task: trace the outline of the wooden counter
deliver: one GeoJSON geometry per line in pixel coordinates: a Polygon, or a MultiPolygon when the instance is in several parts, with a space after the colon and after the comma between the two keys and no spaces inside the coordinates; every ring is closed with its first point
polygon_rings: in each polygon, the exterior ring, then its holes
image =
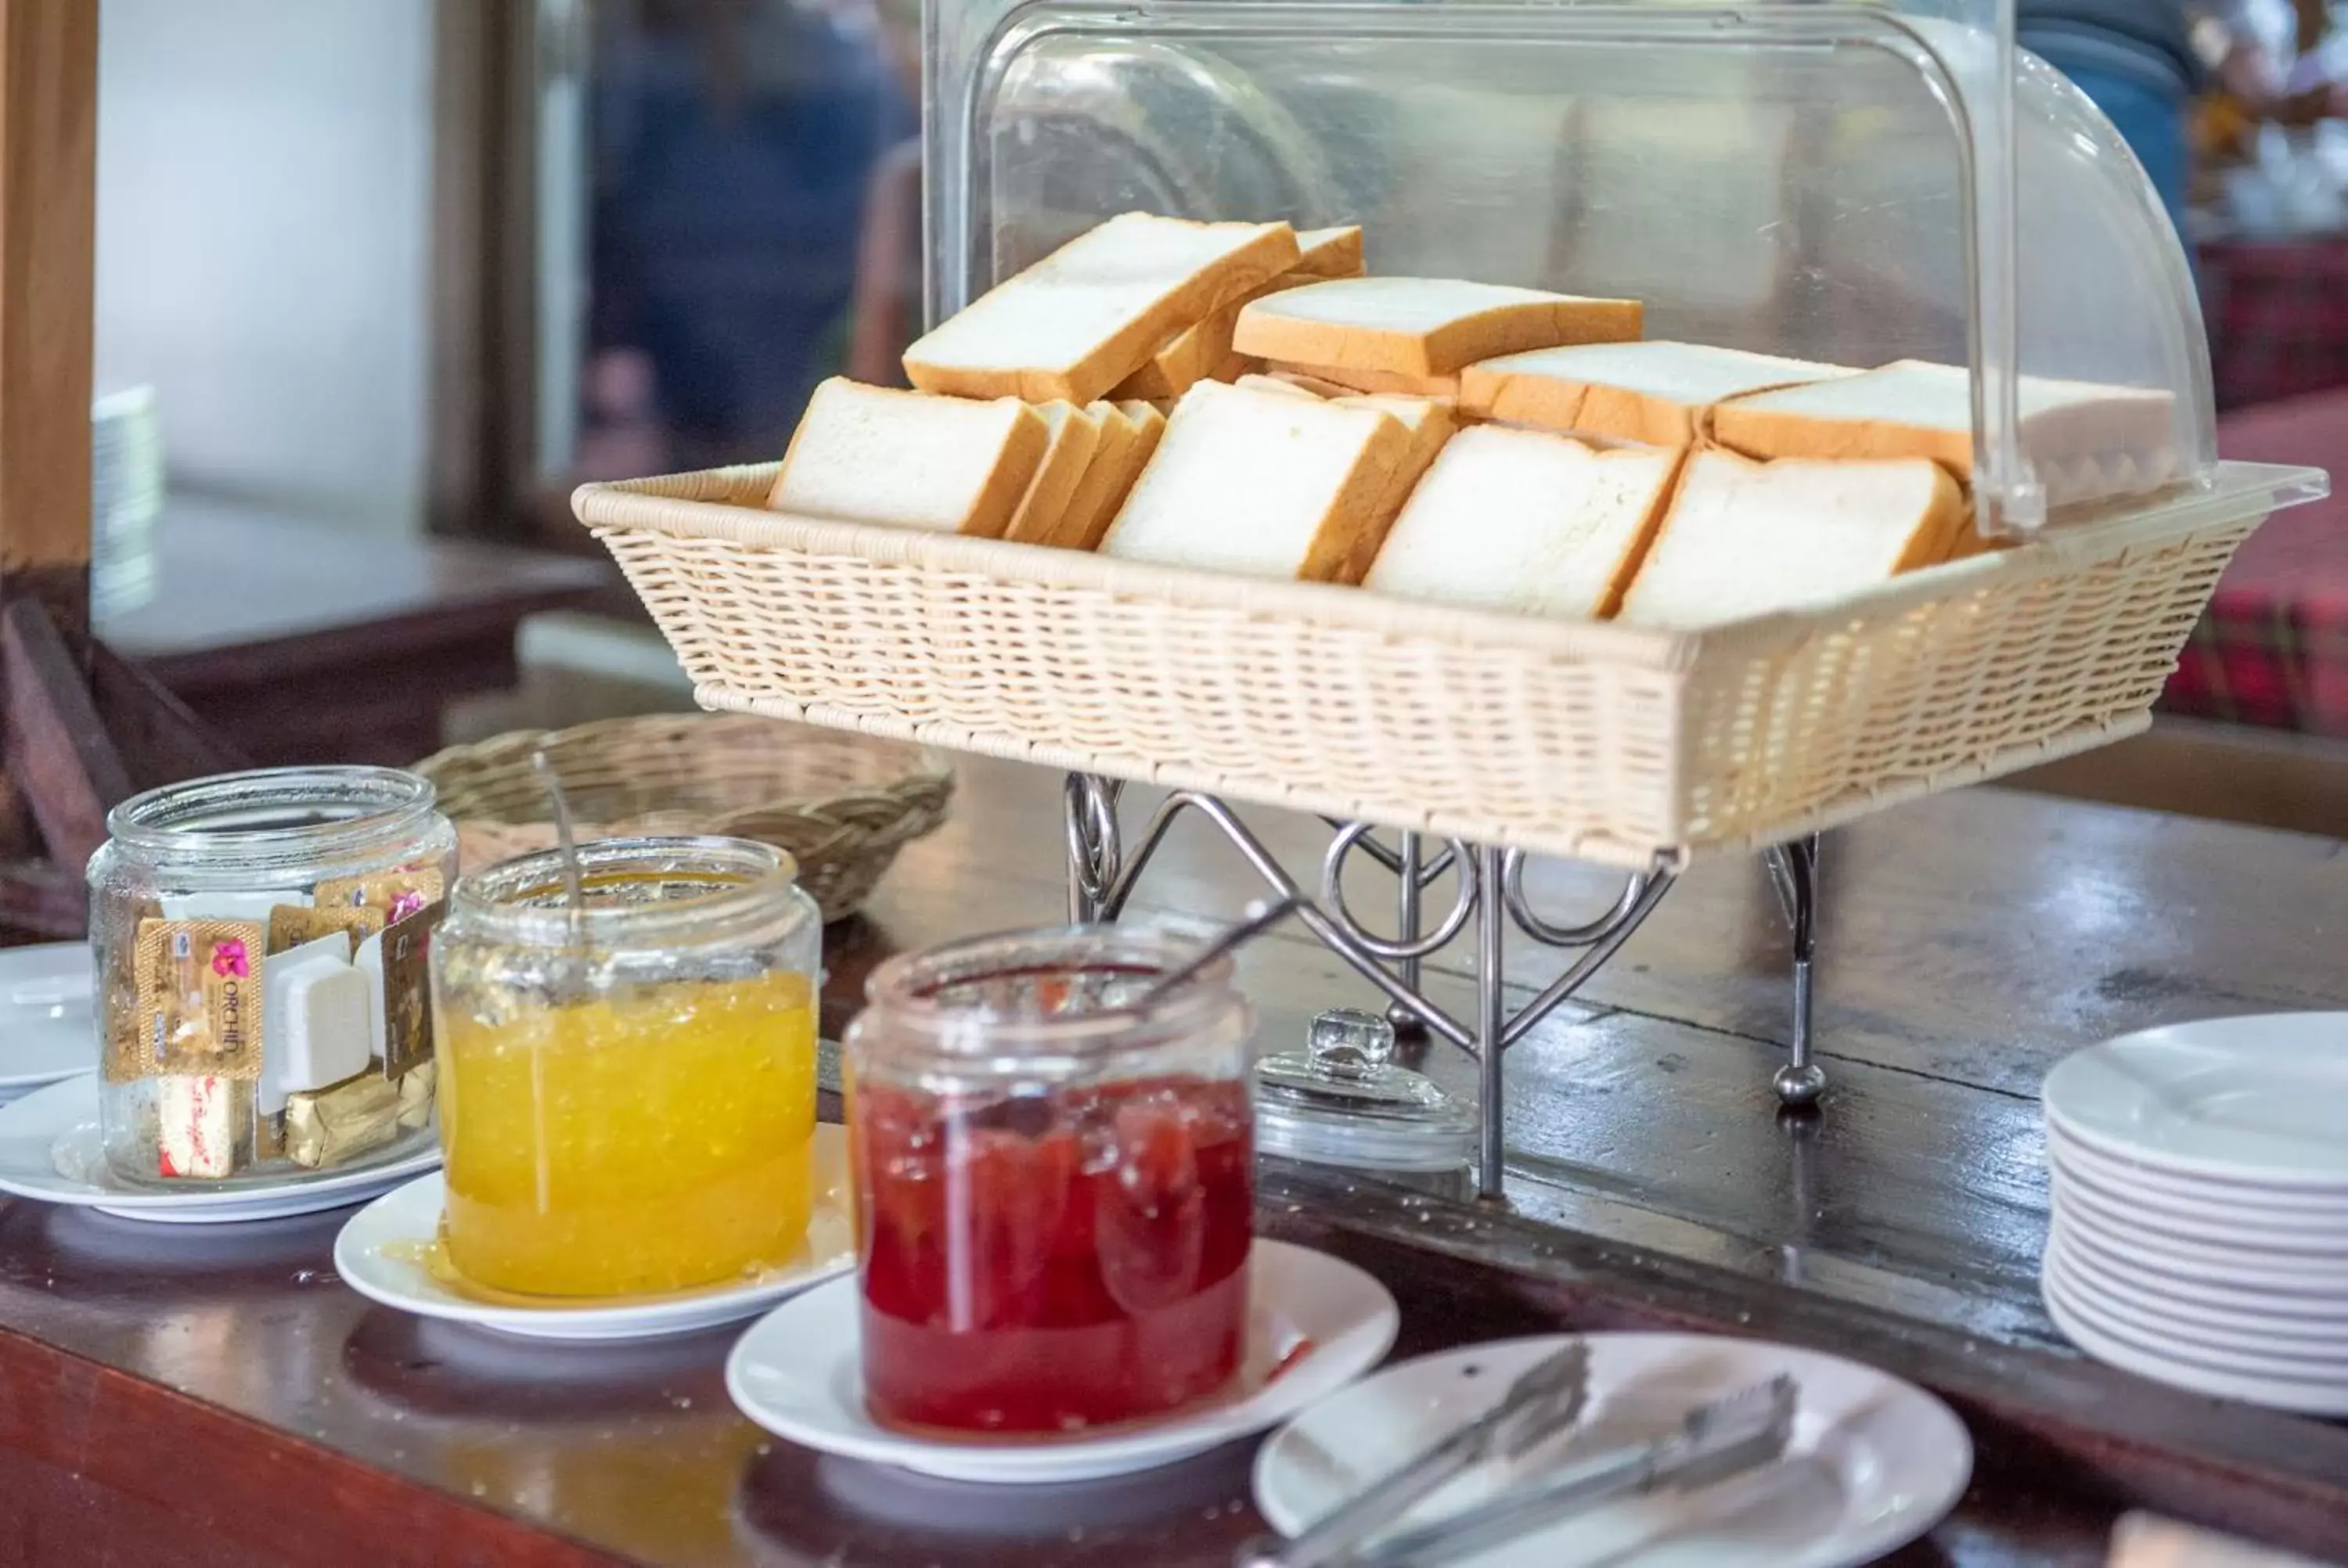
{"type": "MultiPolygon", "coordinates": [[[[2119,1509],[2133,1502],[2310,1548],[2348,1541],[2348,1430],[2173,1393],[2083,1360],[2061,1346],[2035,1297],[2046,1198],[2034,1085],[2063,1051],[2114,1032],[2180,1018],[2348,1004],[2348,844],[1978,790],[1905,807],[1830,838],[1825,856],[1819,1026],[1833,1087],[1816,1123],[1779,1122],[1766,1083],[1786,1030],[1782,923],[1756,865],[1700,864],[1583,999],[1511,1052],[1512,1215],[1414,1203],[1292,1170],[1266,1178],[1263,1228],[1355,1256],[1390,1282],[1405,1307],[1404,1350],[1538,1328],[1718,1325],[1853,1354],[1938,1388],[1969,1420],[1982,1452],[1966,1505],[1900,1564],[2092,1564],[2119,1509]]],[[[718,1376],[730,1331],[644,1346],[544,1347],[375,1310],[339,1286],[327,1258],[342,1214],[209,1232],[11,1204],[0,1209],[0,1564],[688,1563],[1070,1568],[1220,1564],[1250,1529],[1245,1447],[1122,1483],[1013,1496],[867,1471],[772,1442],[733,1413],[718,1376]]],[[[973,760],[948,828],[908,852],[863,918],[832,933],[826,1024],[836,1032],[877,958],[956,934],[1060,918],[1056,776],[973,760]]],[[[1308,941],[1280,936],[1251,951],[1241,971],[1274,1045],[1297,1039],[1313,1010],[1369,995],[1308,941]]],[[[1142,884],[1141,906],[1227,914],[1256,892],[1221,842],[1185,826],[1142,884]]],[[[1607,877],[1546,863],[1529,880],[1542,907],[1564,913],[1606,897],[1607,877]]],[[[1326,835],[1306,819],[1249,814],[1301,866],[1326,835]]],[[[1429,984],[1463,1007],[1468,981],[1455,961],[1429,984]]],[[[1521,953],[1526,987],[1554,972],[1555,955],[1521,953]]],[[[1428,1067],[1465,1084],[1464,1062],[1441,1050],[1428,1067]]]]}

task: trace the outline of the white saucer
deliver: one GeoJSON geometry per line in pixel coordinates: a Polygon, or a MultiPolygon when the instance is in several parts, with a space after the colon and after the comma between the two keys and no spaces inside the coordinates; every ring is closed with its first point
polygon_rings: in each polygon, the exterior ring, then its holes
{"type": "Polygon", "coordinates": [[[2234,1318],[2257,1317],[2285,1327],[2295,1322],[2340,1322],[2343,1306],[2337,1295],[2324,1292],[2300,1293],[2246,1286],[2233,1280],[2171,1271],[2159,1262],[2127,1249],[2118,1249],[2096,1234],[2081,1232],[2069,1213],[2057,1213],[2050,1230],[2047,1252],[2064,1252],[2075,1270],[2128,1295],[2167,1300],[2234,1318]]]}
{"type": "Polygon", "coordinates": [[[2336,1418],[2348,1416],[2348,1383],[2316,1382],[2296,1372],[2275,1376],[2216,1366],[2111,1327],[2075,1302],[2053,1277],[2042,1277],[2042,1296],[2056,1327],[2084,1352],[2116,1368],[2188,1390],[2302,1414],[2336,1418]]]}
{"type": "Polygon", "coordinates": [[[35,1089],[95,1069],[97,1052],[91,951],[87,942],[0,949],[0,1104],[35,1089]]]}
{"type": "Polygon", "coordinates": [[[726,1388],[742,1412],[772,1433],[828,1453],[970,1482],[1036,1484],[1092,1480],[1163,1466],[1271,1428],[1375,1367],[1391,1347],[1398,1324],[1398,1308],[1382,1284],[1353,1265],[1308,1249],[1259,1238],[1251,1254],[1249,1341],[1240,1394],[1172,1419],[1068,1438],[961,1443],[909,1436],[880,1427],[867,1412],[860,1378],[858,1283],[847,1278],[809,1293],[771,1313],[741,1338],[727,1361],[726,1388]],[[1286,1356],[1294,1356],[1276,1378],[1264,1378],[1286,1356]]]}
{"type": "Polygon", "coordinates": [[[2126,1163],[2103,1158],[2077,1143],[2050,1134],[2047,1153],[2059,1177],[2074,1179],[2102,1195],[2118,1198],[2164,1220],[2199,1228],[2221,1227],[2230,1238],[2249,1227],[2259,1238],[2274,1237],[2291,1243],[2308,1236],[2348,1238],[2348,1196],[2335,1199],[2314,1198],[2273,1188],[2195,1177],[2164,1179],[2126,1163]]]}
{"type": "Polygon", "coordinates": [[[2100,1150],[2066,1135],[2051,1122],[2046,1128],[2049,1149],[2067,1165],[2104,1183],[2189,1212],[2231,1213],[2247,1204],[2255,1205],[2260,1214],[2277,1224],[2335,1222],[2348,1214],[2348,1188],[2328,1190],[2192,1173],[2182,1173],[2100,1150]]]}
{"type": "Polygon", "coordinates": [[[365,1201],[438,1166],[440,1156],[437,1143],[402,1158],[306,1179],[221,1188],[191,1184],[185,1190],[160,1191],[121,1184],[107,1174],[98,1121],[98,1083],[95,1075],[79,1075],[51,1084],[0,1107],[0,1192],[40,1202],[92,1208],[120,1217],[152,1223],[221,1224],[282,1217],[336,1208],[365,1201]]]}
{"type": "Polygon", "coordinates": [[[2308,1270],[2334,1277],[2348,1290],[2348,1216],[2330,1225],[2298,1222],[2281,1227],[2269,1226],[2256,1208],[2244,1204],[2229,1219],[2178,1212],[2149,1195],[2114,1190],[2075,1171],[2067,1155],[2051,1154],[2053,1208],[2088,1217],[2106,1229],[2147,1245],[2216,1249],[2231,1257],[2271,1260],[2284,1270],[2308,1270]]]}
{"type": "MultiPolygon", "coordinates": [[[[1972,1445],[1964,1425],[1933,1395],[1853,1361],[1764,1342],[1699,1335],[1596,1333],[1583,1337],[1591,1351],[1590,1408],[1570,1440],[1531,1458],[1546,1464],[1600,1447],[1663,1434],[1693,1405],[1787,1371],[1799,1382],[1799,1409],[1788,1458],[1764,1470],[1697,1492],[1660,1494],[1610,1505],[1461,1561],[1453,1568],[1573,1568],[1577,1564],[1669,1563],[1678,1568],[1819,1568],[1869,1562],[1928,1532],[1962,1495],[1971,1472],[1972,1445]]],[[[1292,1537],[1454,1426],[1489,1407],[1520,1371],[1569,1341],[1560,1335],[1470,1346],[1396,1365],[1313,1407],[1264,1444],[1255,1462],[1254,1498],[1272,1525],[1292,1537]]],[[[1416,1525],[1480,1500],[1511,1478],[1478,1472],[1438,1491],[1406,1516],[1416,1525]]]]}
{"type": "Polygon", "coordinates": [[[2176,1275],[2242,1289],[2301,1296],[2322,1296],[2338,1302],[2348,1302],[2348,1256],[2281,1253],[2179,1237],[2132,1223],[2114,1210],[2093,1204],[2074,1189],[2057,1191],[2053,1211],[2054,1227],[2069,1229],[2102,1251],[2166,1275],[2176,1275]]]}
{"type": "Polygon", "coordinates": [[[581,1341],[630,1340],[685,1334],[757,1316],[783,1300],[854,1267],[854,1234],[841,1176],[845,1167],[846,1136],[840,1126],[818,1124],[815,1147],[818,1194],[806,1245],[793,1261],[749,1280],[655,1297],[529,1307],[489,1304],[458,1294],[436,1280],[417,1254],[438,1238],[445,1194],[445,1178],[437,1171],[379,1198],[349,1220],[336,1239],[334,1259],[337,1273],[355,1292],[385,1306],[418,1316],[463,1322],[530,1338],[581,1341]]]}
{"type": "Polygon", "coordinates": [[[2114,1157],[2148,1163],[2170,1173],[2269,1183],[2305,1191],[2348,1192],[2348,1012],[2256,1015],[2147,1030],[2075,1052],[2049,1072],[2042,1094],[2046,1117],[2063,1135],[2114,1157]]]}
{"type": "Polygon", "coordinates": [[[2042,1268],[2059,1280],[2066,1296],[2117,1327],[2141,1333],[2155,1342],[2303,1362],[2314,1373],[2348,1378],[2348,1322],[2335,1317],[2281,1321],[2253,1311],[2234,1313],[2175,1301],[2163,1291],[2130,1288],[2082,1262],[2066,1241],[2048,1247],[2042,1268]]]}

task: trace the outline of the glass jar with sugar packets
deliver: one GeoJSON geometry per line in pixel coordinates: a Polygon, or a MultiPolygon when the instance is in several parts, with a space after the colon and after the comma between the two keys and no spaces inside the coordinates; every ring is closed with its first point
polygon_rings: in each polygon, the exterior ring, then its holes
{"type": "Polygon", "coordinates": [[[440,1049],[446,1199],[437,1266],[474,1291],[542,1299],[662,1294],[738,1279],[788,1262],[802,1244],[815,1202],[816,1033],[822,916],[787,854],[748,840],[703,836],[610,839],[576,849],[576,895],[563,850],[538,852],[467,876],[458,884],[431,961],[440,1049]]]}
{"type": "Polygon", "coordinates": [[[1314,1018],[1305,1052],[1267,1056],[1256,1068],[1256,1136],[1259,1153],[1355,1172],[1463,1201],[1473,1194],[1472,1172],[1479,1129],[1477,1109],[1426,1077],[1395,1061],[1395,1031],[1384,1016],[1353,1009],[1332,1009],[1314,1018]]]}
{"type": "Polygon", "coordinates": [[[88,864],[101,1070],[100,1116],[108,1167],[114,1179],[139,1186],[275,1184],[405,1158],[431,1141],[436,1071],[427,963],[429,945],[456,864],[456,835],[427,779],[391,768],[333,766],[259,770],[167,785],[130,798],[108,814],[109,840],[88,864]]]}

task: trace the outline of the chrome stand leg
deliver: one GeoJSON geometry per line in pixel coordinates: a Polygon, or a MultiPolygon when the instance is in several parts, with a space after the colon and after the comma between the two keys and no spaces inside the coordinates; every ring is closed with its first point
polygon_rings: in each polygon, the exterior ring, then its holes
{"type": "Polygon", "coordinates": [[[1122,857],[1117,814],[1117,784],[1101,777],[1072,773],[1065,776],[1064,794],[1069,919],[1072,924],[1091,924],[1106,917],[1108,894],[1121,869],[1122,857]]]}
{"type": "MultiPolygon", "coordinates": [[[[1399,834],[1397,880],[1397,945],[1415,946],[1422,935],[1422,839],[1415,831],[1399,834]]],[[[1422,1039],[1428,1033],[1424,1021],[1415,1010],[1396,1002],[1389,1004],[1385,1015],[1399,1039],[1422,1039]]],[[[1415,956],[1401,959],[1396,966],[1396,977],[1404,988],[1416,994],[1420,989],[1422,960],[1415,956]]]]}
{"type": "Polygon", "coordinates": [[[1508,914],[1502,850],[1488,847],[1478,849],[1478,1018],[1476,1048],[1479,1067],[1479,1108],[1481,1129],[1478,1170],[1478,1198],[1495,1203],[1503,1199],[1505,1153],[1504,1061],[1507,1027],[1504,946],[1508,914]]]}
{"type": "Polygon", "coordinates": [[[1813,975],[1819,838],[1815,835],[1769,852],[1770,866],[1787,906],[1792,936],[1793,1015],[1789,1060],[1774,1076],[1773,1084],[1780,1102],[1788,1108],[1804,1109],[1816,1105],[1826,1086],[1825,1071],[1812,1061],[1813,975]]]}

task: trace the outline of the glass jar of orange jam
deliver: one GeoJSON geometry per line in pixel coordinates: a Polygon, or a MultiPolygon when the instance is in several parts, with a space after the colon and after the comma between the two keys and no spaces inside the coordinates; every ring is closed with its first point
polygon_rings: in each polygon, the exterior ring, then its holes
{"type": "Polygon", "coordinates": [[[498,1292],[562,1298],[668,1293],[747,1276],[788,1261],[806,1234],[813,1199],[817,1005],[821,917],[787,856],[760,844],[717,837],[603,840],[580,848],[582,903],[571,902],[561,852],[535,854],[458,879],[431,957],[441,1063],[439,1113],[447,1191],[442,1238],[448,1265],[466,1282],[498,1292]]]}

